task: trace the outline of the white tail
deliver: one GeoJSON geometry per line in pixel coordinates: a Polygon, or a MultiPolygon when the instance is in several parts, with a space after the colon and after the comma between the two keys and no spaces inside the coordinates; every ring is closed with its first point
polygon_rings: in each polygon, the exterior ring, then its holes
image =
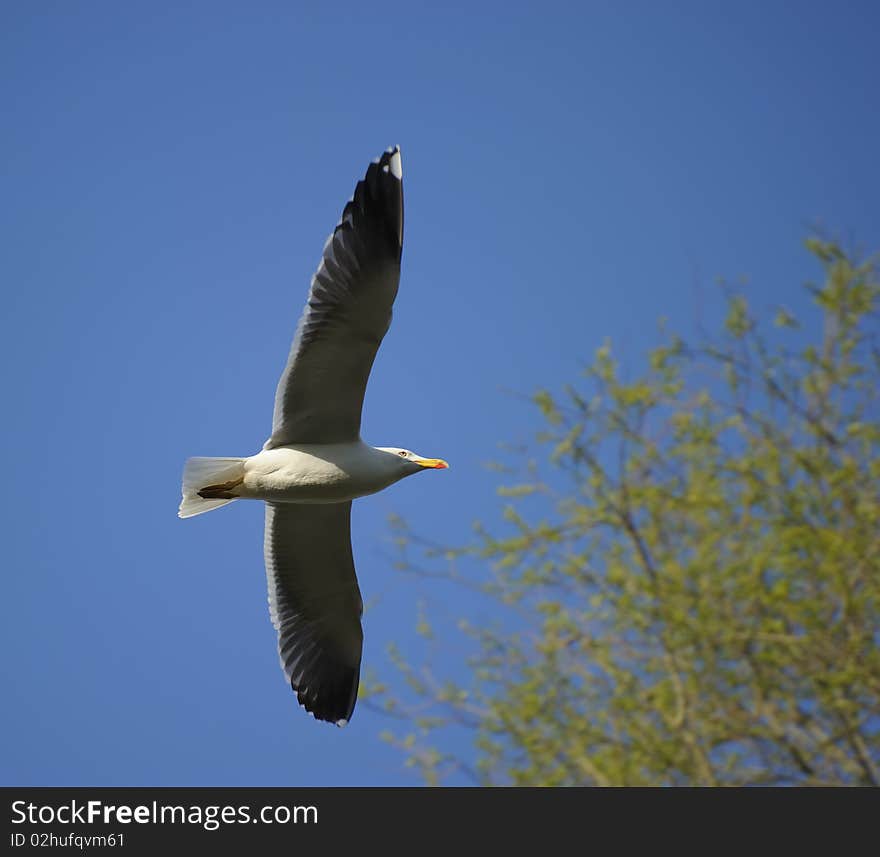
{"type": "Polygon", "coordinates": [[[187,518],[207,512],[233,502],[235,487],[243,481],[244,458],[226,458],[194,457],[186,461],[183,474],[182,499],[178,513],[179,518],[187,518]],[[199,495],[200,490],[209,496],[199,495]]]}

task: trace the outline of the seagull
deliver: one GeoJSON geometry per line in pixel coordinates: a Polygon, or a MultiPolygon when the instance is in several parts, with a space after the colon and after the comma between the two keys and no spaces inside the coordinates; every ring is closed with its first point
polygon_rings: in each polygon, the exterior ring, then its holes
{"type": "Polygon", "coordinates": [[[281,667],[300,704],[317,719],[343,726],[351,720],[358,690],[363,636],[361,621],[363,607],[353,559],[350,530],[352,500],[377,492],[414,473],[449,467],[443,459],[424,457],[404,448],[368,446],[360,438],[361,414],[367,381],[378,349],[390,324],[399,282],[403,232],[402,164],[399,147],[392,147],[371,163],[325,244],[276,394],[271,435],[257,454],[246,458],[189,458],[185,464],[179,518],[193,517],[243,498],[265,501],[264,549],[270,617],[277,632],[281,667]]]}

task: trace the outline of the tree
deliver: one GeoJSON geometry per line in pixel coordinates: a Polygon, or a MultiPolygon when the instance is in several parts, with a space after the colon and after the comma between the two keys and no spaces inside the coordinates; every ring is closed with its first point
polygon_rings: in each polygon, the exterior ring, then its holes
{"type": "MultiPolygon", "coordinates": [[[[468,685],[440,681],[430,669],[394,655],[409,684],[404,692],[374,681],[367,702],[407,722],[388,736],[432,784],[454,765],[485,784],[610,785],[880,784],[880,355],[876,327],[879,286],[874,262],[856,262],[832,242],[810,238],[807,246],[823,268],[824,283],[808,287],[822,320],[815,336],[782,309],[767,333],[740,292],[728,291],[725,329],[693,345],[666,333],[639,377],[624,381],[608,343],[597,351],[584,384],[533,396],[547,425],[537,442],[541,464],[526,465],[526,478],[503,486],[507,530],[498,536],[479,526],[474,543],[461,548],[428,550],[427,572],[478,587],[498,606],[499,622],[491,627],[462,623],[475,648],[468,685]],[[474,759],[456,759],[443,750],[444,731],[452,723],[474,731],[474,759]]],[[[412,533],[398,523],[407,568],[414,570],[412,533]]]]}

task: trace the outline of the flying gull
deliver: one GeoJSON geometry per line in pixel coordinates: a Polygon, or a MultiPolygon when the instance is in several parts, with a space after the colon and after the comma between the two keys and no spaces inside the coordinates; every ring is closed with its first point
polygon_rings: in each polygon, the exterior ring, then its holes
{"type": "Polygon", "coordinates": [[[374,493],[414,473],[448,467],[442,459],[422,457],[407,449],[367,446],[360,438],[361,412],[367,381],[377,350],[390,324],[399,281],[403,230],[402,168],[399,147],[394,147],[370,164],[325,246],[276,393],[271,436],[258,454],[243,458],[191,458],[185,464],[179,516],[187,519],[240,499],[265,500],[265,557],[271,618],[276,630],[282,668],[300,703],[318,719],[344,726],[352,716],[358,688],[362,650],[362,601],[355,573],[350,536],[351,500],[374,493]]]}

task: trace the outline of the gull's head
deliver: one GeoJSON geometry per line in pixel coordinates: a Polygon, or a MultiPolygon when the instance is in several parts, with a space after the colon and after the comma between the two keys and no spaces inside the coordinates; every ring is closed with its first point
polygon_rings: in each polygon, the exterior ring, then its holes
{"type": "Polygon", "coordinates": [[[380,451],[396,459],[398,468],[405,476],[428,469],[447,469],[449,465],[445,460],[437,458],[426,458],[410,450],[402,448],[376,448],[380,451]]]}

